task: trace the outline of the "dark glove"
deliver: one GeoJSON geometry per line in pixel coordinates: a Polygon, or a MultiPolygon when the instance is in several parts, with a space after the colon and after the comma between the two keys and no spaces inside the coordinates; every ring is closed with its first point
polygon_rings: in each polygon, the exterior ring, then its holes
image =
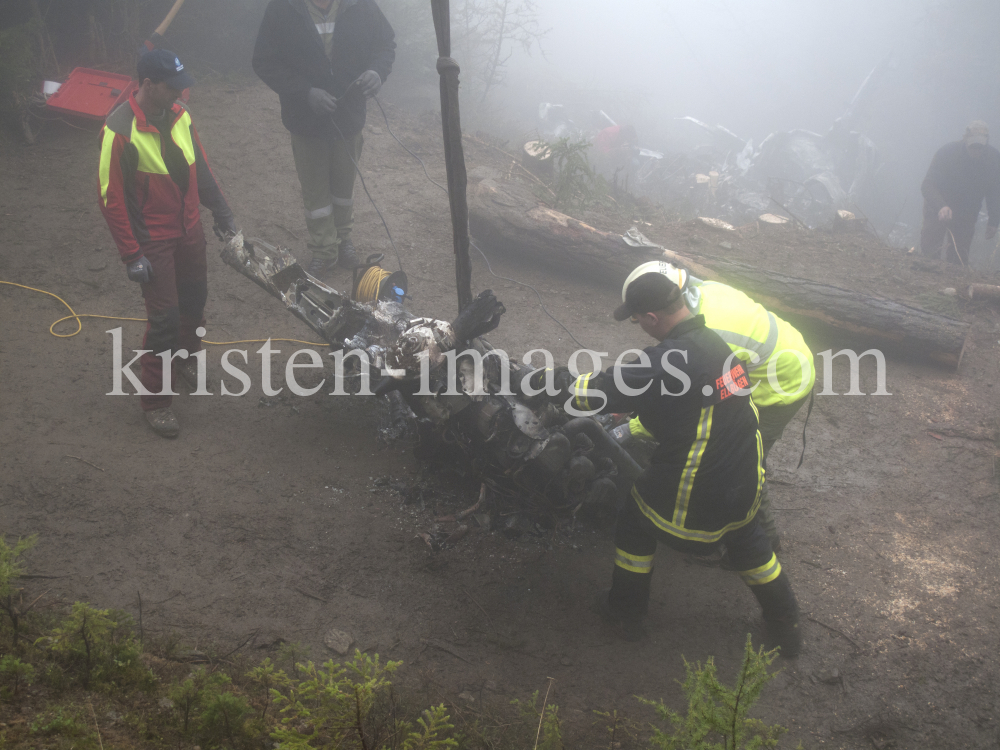
{"type": "Polygon", "coordinates": [[[307,99],[309,105],[314,112],[319,115],[333,115],[337,109],[337,104],[336,100],[331,94],[324,90],[319,88],[311,88],[308,92],[307,99]]]}
{"type": "MultiPolygon", "coordinates": [[[[566,394],[576,379],[564,365],[554,368],[552,378],[557,394],[556,399],[558,400],[566,394]]],[[[540,390],[545,386],[546,380],[547,369],[542,369],[532,374],[529,380],[530,386],[536,390],[540,390]]]]}
{"type": "Polygon", "coordinates": [[[997,234],[998,228],[997,226],[990,226],[988,225],[986,229],[985,239],[989,240],[994,238],[997,234]]]}
{"type": "Polygon", "coordinates": [[[129,280],[140,283],[149,283],[153,277],[153,271],[151,263],[143,256],[136,260],[128,263],[126,269],[129,280]]]}
{"type": "Polygon", "coordinates": [[[382,86],[382,79],[376,71],[372,70],[368,70],[361,75],[356,81],[356,85],[360,88],[361,92],[366,98],[370,98],[376,95],[382,86]]]}
{"type": "Polygon", "coordinates": [[[229,216],[221,219],[216,218],[214,223],[213,230],[217,237],[222,241],[226,241],[237,234],[237,228],[233,217],[229,216]]]}

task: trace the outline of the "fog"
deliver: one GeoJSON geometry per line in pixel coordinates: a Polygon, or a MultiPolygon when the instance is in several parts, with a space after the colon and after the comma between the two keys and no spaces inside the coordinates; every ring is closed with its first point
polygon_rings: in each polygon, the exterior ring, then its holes
{"type": "Polygon", "coordinates": [[[873,220],[888,231],[897,215],[912,225],[919,223],[919,185],[933,152],[946,142],[959,139],[970,120],[984,119],[1000,132],[1000,3],[994,0],[919,1],[907,0],[798,2],[785,0],[691,2],[638,0],[607,4],[538,0],[538,26],[546,31],[540,46],[530,56],[517,49],[509,62],[502,109],[528,120],[540,101],[582,100],[637,128],[640,145],[670,151],[694,127],[675,120],[687,115],[710,124],[719,124],[757,144],[771,132],[801,128],[824,134],[845,111],[869,72],[889,55],[889,68],[849,126],[870,136],[879,150],[878,194],[868,204],[873,220]]]}
{"type": "Polygon", "coordinates": [[[540,4],[542,25],[549,30],[544,41],[546,61],[536,60],[536,68],[572,85],[634,93],[654,114],[689,114],[710,122],[723,122],[735,132],[759,139],[775,129],[798,127],[825,129],[842,112],[871,68],[919,25],[911,2],[885,1],[874,15],[867,2],[803,3],[790,0],[759,0],[751,4],[719,0],[715,3],[657,2],[637,0],[621,3],[611,12],[560,0],[547,0],[540,4]]]}
{"type": "MultiPolygon", "coordinates": [[[[635,126],[639,145],[675,157],[707,138],[704,129],[678,118],[691,117],[710,125],[720,125],[757,147],[771,133],[800,129],[824,135],[846,113],[861,84],[880,61],[887,61],[845,126],[870,138],[878,154],[871,181],[858,205],[886,235],[899,219],[913,231],[919,225],[920,183],[935,149],[960,137],[971,119],[984,119],[994,127],[994,144],[1000,141],[1000,0],[767,0],[687,2],[680,0],[626,0],[616,3],[549,0],[452,0],[453,55],[462,66],[462,116],[467,128],[488,130],[508,140],[512,149],[538,134],[538,107],[543,102],[568,105],[588,137],[607,123],[596,114],[603,110],[614,121],[635,126]],[[498,35],[498,8],[509,11],[503,35],[498,35]],[[494,76],[487,75],[491,60],[502,63],[494,76]]],[[[205,75],[250,74],[250,56],[266,0],[204,0],[186,5],[168,34],[168,44],[205,75]]],[[[380,97],[419,111],[437,108],[436,48],[429,0],[377,0],[396,30],[398,61],[380,97]]],[[[64,67],[99,64],[83,57],[88,38],[77,30],[87,24],[87,9],[105,6],[73,0],[45,0],[51,35],[64,67]]],[[[171,0],[140,0],[124,18],[137,29],[153,28],[171,6],[171,0]]]]}

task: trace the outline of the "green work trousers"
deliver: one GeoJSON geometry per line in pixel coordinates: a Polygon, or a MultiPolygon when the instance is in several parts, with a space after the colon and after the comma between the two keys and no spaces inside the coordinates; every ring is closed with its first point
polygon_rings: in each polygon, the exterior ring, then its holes
{"type": "MultiPolygon", "coordinates": [[[[768,454],[773,446],[781,437],[785,428],[808,399],[808,393],[805,397],[789,404],[779,404],[763,407],[758,407],[759,417],[758,429],[761,437],[765,469],[768,454]]],[[[766,480],[761,490],[759,510],[757,516],[758,521],[770,540],[772,548],[777,551],[780,546],[779,537],[773,517],[771,513],[768,486],[769,482],[766,480]]]]}
{"type": "Polygon", "coordinates": [[[301,187],[307,228],[310,236],[308,244],[314,259],[337,261],[340,243],[349,239],[353,225],[353,192],[356,172],[355,163],[360,160],[364,138],[360,132],[351,138],[333,140],[290,135],[294,161],[301,187]]]}

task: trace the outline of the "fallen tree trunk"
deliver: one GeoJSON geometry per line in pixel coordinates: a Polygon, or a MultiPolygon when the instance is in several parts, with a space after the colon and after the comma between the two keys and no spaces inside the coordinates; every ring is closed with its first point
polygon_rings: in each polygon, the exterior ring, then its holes
{"type": "Polygon", "coordinates": [[[996,302],[1000,302],[1000,286],[978,283],[969,284],[967,295],[969,299],[982,300],[988,300],[996,302]]]}
{"type": "Polygon", "coordinates": [[[570,272],[619,287],[633,267],[647,260],[664,259],[687,268],[693,275],[708,280],[720,280],[740,289],[773,312],[788,317],[800,328],[882,349],[888,353],[933,360],[953,369],[959,367],[970,327],[968,323],[880,297],[873,296],[740,263],[716,258],[692,259],[654,245],[629,245],[620,234],[603,231],[540,204],[528,187],[516,182],[499,183],[486,178],[475,186],[470,207],[470,228],[477,241],[496,252],[525,256],[564,273],[570,272]]]}
{"type": "Polygon", "coordinates": [[[865,294],[822,283],[790,276],[744,264],[713,260],[711,264],[725,282],[746,292],[762,305],[784,317],[790,317],[797,325],[836,334],[846,335],[848,339],[898,355],[922,359],[927,358],[954,369],[959,367],[970,328],[968,323],[880,297],[865,294]]]}
{"type": "Polygon", "coordinates": [[[633,248],[624,243],[619,235],[601,230],[540,204],[528,186],[519,182],[498,183],[485,178],[470,189],[469,222],[471,232],[479,243],[504,254],[529,254],[536,262],[564,272],[568,269],[579,275],[621,284],[637,264],[660,255],[658,248],[633,248]]]}

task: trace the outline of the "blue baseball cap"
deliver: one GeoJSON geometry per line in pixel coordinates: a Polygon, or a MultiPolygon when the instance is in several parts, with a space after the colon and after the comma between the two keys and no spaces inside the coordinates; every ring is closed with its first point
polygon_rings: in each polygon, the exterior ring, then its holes
{"type": "Polygon", "coordinates": [[[162,49],[154,49],[146,52],[140,57],[137,67],[137,72],[140,83],[145,79],[149,79],[155,83],[165,82],[172,87],[181,90],[191,87],[195,84],[194,78],[185,70],[184,66],[174,52],[162,49]]]}

